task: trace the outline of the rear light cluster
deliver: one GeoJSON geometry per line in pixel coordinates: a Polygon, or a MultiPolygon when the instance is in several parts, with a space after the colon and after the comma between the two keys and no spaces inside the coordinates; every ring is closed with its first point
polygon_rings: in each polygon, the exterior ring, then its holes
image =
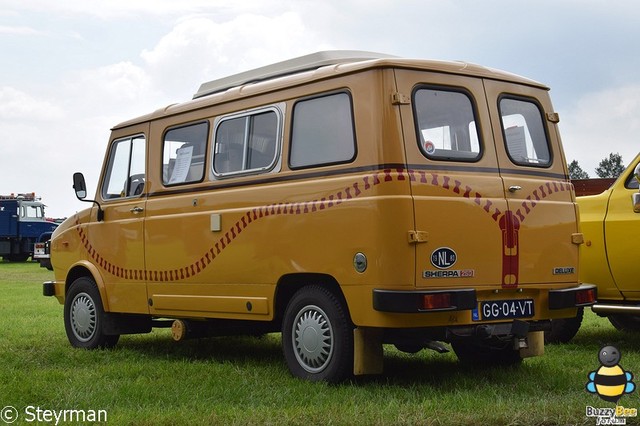
{"type": "Polygon", "coordinates": [[[580,290],[575,293],[575,300],[576,306],[584,305],[588,305],[592,304],[596,302],[596,293],[595,289],[591,288],[590,289],[580,290]]]}
{"type": "Polygon", "coordinates": [[[420,307],[421,310],[435,310],[450,309],[453,307],[451,303],[451,293],[437,293],[435,294],[427,294],[423,295],[422,299],[422,303],[420,307]]]}

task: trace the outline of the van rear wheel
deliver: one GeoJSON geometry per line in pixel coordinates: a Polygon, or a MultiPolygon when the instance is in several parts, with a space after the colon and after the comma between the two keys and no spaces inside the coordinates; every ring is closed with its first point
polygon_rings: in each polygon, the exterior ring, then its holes
{"type": "Polygon", "coordinates": [[[105,314],[98,289],[94,280],[89,277],[80,277],[73,282],[65,298],[64,315],[65,330],[68,338],[72,346],[85,349],[110,348],[116,345],[119,339],[120,335],[105,335],[103,332],[103,326],[105,314]]]}
{"type": "Polygon", "coordinates": [[[576,317],[551,320],[551,329],[544,332],[545,343],[568,343],[576,335],[580,328],[584,314],[584,308],[580,307],[577,311],[576,317]]]}
{"type": "Polygon", "coordinates": [[[349,377],[353,370],[353,327],[342,302],[329,290],[323,287],[314,285],[302,288],[296,292],[289,303],[285,312],[282,330],[282,340],[284,356],[289,369],[294,376],[313,381],[341,382],[349,377]]]}

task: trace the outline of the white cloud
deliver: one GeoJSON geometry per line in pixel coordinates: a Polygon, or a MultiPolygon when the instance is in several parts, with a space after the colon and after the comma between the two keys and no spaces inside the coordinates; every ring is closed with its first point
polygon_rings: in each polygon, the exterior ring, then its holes
{"type": "Polygon", "coordinates": [[[45,35],[40,31],[35,29],[27,26],[12,26],[0,25],[0,34],[4,35],[21,36],[34,36],[45,35]]]}
{"type": "Polygon", "coordinates": [[[0,121],[18,120],[27,121],[40,120],[47,121],[61,119],[64,115],[62,109],[53,102],[45,99],[37,98],[12,87],[0,87],[0,121]]]}
{"type": "Polygon", "coordinates": [[[197,89],[202,82],[207,81],[234,73],[328,47],[306,26],[297,14],[290,12],[281,15],[272,17],[249,14],[240,15],[229,21],[219,22],[210,17],[195,16],[182,20],[150,50],[144,50],[141,55],[156,87],[161,90],[183,99],[190,97],[197,89]]]}
{"type": "Polygon", "coordinates": [[[596,177],[594,170],[603,158],[608,157],[609,152],[620,153],[626,166],[637,155],[640,149],[640,83],[629,86],[605,90],[584,95],[567,111],[561,114],[561,120],[560,127],[568,162],[577,159],[583,169],[592,177],[596,177]]]}
{"type": "Polygon", "coordinates": [[[232,1],[224,0],[183,0],[179,1],[171,0],[115,0],[91,2],[84,0],[33,0],[18,2],[11,0],[0,0],[0,6],[6,10],[20,10],[32,12],[41,12],[71,16],[85,15],[108,20],[144,16],[180,16],[207,11],[213,11],[220,15],[231,15],[245,12],[249,10],[258,11],[265,11],[278,9],[282,2],[270,0],[265,1],[255,0],[232,1]]]}
{"type": "Polygon", "coordinates": [[[67,81],[65,92],[77,107],[81,105],[92,106],[90,110],[94,116],[96,113],[120,110],[126,110],[135,102],[145,103],[154,92],[149,75],[144,69],[130,62],[122,62],[93,69],[75,71],[67,81]]]}

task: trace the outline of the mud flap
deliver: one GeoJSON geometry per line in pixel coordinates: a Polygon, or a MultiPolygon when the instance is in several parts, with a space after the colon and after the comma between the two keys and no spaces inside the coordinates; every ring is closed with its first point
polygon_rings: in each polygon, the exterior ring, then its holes
{"type": "Polygon", "coordinates": [[[534,332],[529,332],[527,335],[527,341],[528,347],[520,349],[519,352],[521,358],[525,358],[538,356],[542,356],[544,353],[544,331],[536,331],[534,332]]]}
{"type": "Polygon", "coordinates": [[[383,372],[383,357],[382,330],[372,328],[360,327],[354,328],[354,358],[353,375],[380,374],[383,372]]]}

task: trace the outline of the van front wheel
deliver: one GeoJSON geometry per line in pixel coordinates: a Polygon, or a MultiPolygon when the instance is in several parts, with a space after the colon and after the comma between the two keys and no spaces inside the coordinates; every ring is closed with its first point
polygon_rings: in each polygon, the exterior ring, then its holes
{"type": "Polygon", "coordinates": [[[104,311],[98,290],[94,280],[88,277],[80,277],[73,282],[65,298],[64,315],[65,330],[68,338],[72,346],[85,349],[108,348],[115,346],[119,339],[119,335],[106,335],[103,333],[104,311]]]}
{"type": "Polygon", "coordinates": [[[282,330],[282,341],[284,355],[288,366],[292,374],[297,377],[314,381],[340,382],[346,379],[351,375],[353,367],[353,328],[343,304],[332,292],[322,286],[309,286],[301,289],[293,296],[285,312],[282,330]]]}

